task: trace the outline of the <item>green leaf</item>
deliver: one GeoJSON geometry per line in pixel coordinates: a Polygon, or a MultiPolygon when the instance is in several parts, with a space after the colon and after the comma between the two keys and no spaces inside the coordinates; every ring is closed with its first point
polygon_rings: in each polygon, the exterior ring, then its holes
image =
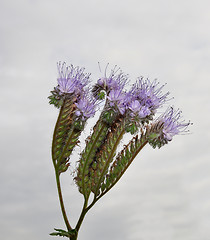
{"type": "Polygon", "coordinates": [[[53,91],[51,91],[51,95],[48,97],[49,101],[49,104],[53,105],[57,108],[60,108],[62,106],[63,102],[63,97],[61,97],[57,89],[55,87],[53,91]]]}
{"type": "Polygon", "coordinates": [[[73,236],[77,234],[77,231],[74,229],[70,231],[67,232],[67,231],[61,229],[57,229],[55,228],[53,229],[57,232],[50,233],[49,235],[54,236],[59,236],[71,238],[69,237],[73,236]]]}
{"type": "Polygon", "coordinates": [[[131,133],[132,134],[136,133],[138,130],[138,128],[135,122],[130,122],[132,123],[126,124],[126,131],[131,133]]]}

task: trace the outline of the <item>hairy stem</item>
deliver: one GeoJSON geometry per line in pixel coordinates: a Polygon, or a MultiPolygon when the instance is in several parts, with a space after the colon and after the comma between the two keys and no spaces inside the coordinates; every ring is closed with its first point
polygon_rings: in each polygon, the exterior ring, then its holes
{"type": "Polygon", "coordinates": [[[62,194],[60,182],[60,177],[58,171],[57,172],[55,168],[56,180],[58,193],[60,204],[63,217],[65,223],[68,231],[72,230],[72,227],[71,227],[69,222],[67,216],[64,205],[62,194]]]}
{"type": "Polygon", "coordinates": [[[86,214],[89,209],[87,209],[88,199],[85,198],[83,208],[80,216],[75,229],[76,229],[77,233],[78,232],[80,228],[86,214]]]}

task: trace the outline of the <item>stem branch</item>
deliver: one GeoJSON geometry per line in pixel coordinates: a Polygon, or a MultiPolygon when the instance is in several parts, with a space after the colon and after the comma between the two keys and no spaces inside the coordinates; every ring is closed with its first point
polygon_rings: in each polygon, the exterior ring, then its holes
{"type": "Polygon", "coordinates": [[[69,222],[67,216],[64,205],[62,194],[61,190],[60,179],[58,171],[55,168],[56,180],[57,186],[59,199],[62,213],[64,221],[69,232],[71,229],[72,231],[72,227],[71,227],[69,222]]]}
{"type": "Polygon", "coordinates": [[[89,209],[87,209],[88,200],[89,199],[85,197],[83,208],[80,216],[75,229],[76,229],[77,233],[78,232],[83,221],[86,214],[89,209]]]}

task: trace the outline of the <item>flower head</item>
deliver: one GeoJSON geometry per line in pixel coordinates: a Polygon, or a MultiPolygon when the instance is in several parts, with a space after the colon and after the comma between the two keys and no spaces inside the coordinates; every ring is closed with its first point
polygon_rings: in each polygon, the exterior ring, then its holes
{"type": "Polygon", "coordinates": [[[146,117],[151,114],[151,111],[148,106],[144,105],[141,105],[139,101],[137,100],[135,100],[131,102],[128,107],[131,112],[130,111],[130,116],[132,117],[137,116],[142,119],[146,117]]]}
{"type": "Polygon", "coordinates": [[[106,76],[106,73],[105,76],[106,77],[99,78],[97,82],[93,88],[93,95],[97,100],[101,92],[105,92],[107,95],[113,90],[120,90],[122,91],[127,81],[128,77],[128,76],[123,73],[120,69],[116,69],[116,65],[115,68],[111,70],[111,72],[109,76],[106,76]]]}
{"type": "Polygon", "coordinates": [[[77,108],[75,113],[77,117],[78,117],[83,121],[84,121],[89,118],[94,116],[95,112],[95,108],[96,106],[95,101],[91,101],[88,97],[87,95],[83,95],[79,100],[76,104],[75,102],[75,104],[77,108]]]}
{"type": "Polygon", "coordinates": [[[73,65],[69,66],[66,66],[66,63],[61,64],[61,62],[59,62],[58,65],[58,69],[59,75],[57,81],[58,81],[58,85],[57,87],[61,94],[69,93],[70,94],[75,93],[73,94],[80,95],[83,90],[83,89],[88,83],[89,78],[90,74],[85,74],[84,72],[84,68],[74,67],[73,65]]]}
{"type": "Polygon", "coordinates": [[[160,147],[166,144],[170,141],[171,141],[174,136],[180,133],[186,132],[187,127],[189,126],[190,122],[186,123],[182,120],[183,121],[180,121],[181,117],[181,111],[177,110],[175,111],[172,107],[167,109],[165,113],[162,115],[153,123],[149,132],[150,132],[149,136],[150,140],[149,141],[152,146],[155,147],[157,146],[160,147]]]}
{"type": "Polygon", "coordinates": [[[130,100],[127,107],[130,111],[130,115],[132,116],[137,113],[139,113],[137,114],[143,118],[145,118],[152,119],[158,108],[162,106],[162,105],[166,100],[167,97],[169,93],[167,92],[166,94],[162,94],[162,90],[163,86],[159,87],[158,86],[158,82],[154,81],[152,82],[151,83],[149,79],[144,80],[143,78],[139,78],[138,80],[133,86],[130,92],[128,93],[130,97],[130,100]]]}
{"type": "Polygon", "coordinates": [[[108,96],[107,97],[109,106],[120,112],[121,115],[122,113],[122,116],[125,112],[126,108],[125,99],[126,101],[126,95],[122,90],[116,89],[118,90],[111,90],[108,96]]]}

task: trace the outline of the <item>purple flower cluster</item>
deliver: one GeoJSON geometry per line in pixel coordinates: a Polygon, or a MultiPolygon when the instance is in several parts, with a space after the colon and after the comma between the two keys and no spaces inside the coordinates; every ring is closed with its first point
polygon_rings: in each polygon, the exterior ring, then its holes
{"type": "Polygon", "coordinates": [[[105,92],[107,96],[108,96],[111,91],[122,91],[127,82],[128,78],[128,75],[126,75],[119,69],[114,69],[116,68],[112,69],[110,74],[107,78],[107,76],[100,78],[99,78],[92,91],[95,98],[98,99],[99,96],[101,92],[105,92]]]}
{"type": "Polygon", "coordinates": [[[125,99],[126,101],[126,96],[124,92],[121,90],[117,89],[115,90],[111,90],[108,95],[107,97],[108,101],[110,107],[117,110],[122,116],[125,112],[126,108],[125,99]]]}
{"type": "Polygon", "coordinates": [[[81,118],[82,121],[84,121],[89,118],[94,116],[95,112],[95,108],[96,104],[95,101],[91,101],[88,97],[88,96],[85,95],[81,97],[78,102],[75,103],[75,104],[77,108],[76,113],[75,111],[76,116],[81,118]]]}
{"type": "Polygon", "coordinates": [[[156,146],[160,147],[172,140],[172,138],[180,133],[182,133],[187,132],[187,128],[190,124],[190,122],[187,123],[182,120],[181,111],[177,110],[176,110],[172,107],[171,107],[166,110],[164,114],[163,114],[158,118],[156,120],[152,125],[151,128],[151,139],[150,144],[155,148],[156,146]]]}
{"type": "Polygon", "coordinates": [[[132,117],[137,116],[141,119],[143,120],[145,119],[152,120],[154,115],[155,114],[157,109],[162,106],[162,104],[166,102],[167,97],[169,93],[167,92],[166,94],[162,94],[162,90],[163,86],[159,87],[158,82],[154,81],[152,82],[151,83],[149,79],[144,80],[141,76],[133,86],[130,92],[129,93],[130,99],[128,103],[128,108],[130,111],[130,116],[132,117]]]}
{"type": "MultiPolygon", "coordinates": [[[[149,79],[145,79],[142,77],[138,78],[135,84],[132,86],[130,91],[127,92],[123,89],[127,81],[127,75],[120,73],[120,75],[111,74],[109,78],[100,78],[95,86],[100,91],[102,90],[106,92],[108,109],[111,108],[115,111],[127,118],[128,126],[127,131],[134,133],[139,126],[143,126],[145,122],[149,123],[149,121],[153,120],[154,116],[159,108],[168,101],[169,92],[163,93],[162,90],[165,85],[160,85],[155,79],[152,83],[149,79]]],[[[158,140],[155,144],[163,145],[169,141],[171,141],[173,136],[185,131],[189,124],[190,123],[179,122],[181,112],[176,110],[175,112],[173,108],[169,108],[162,116],[158,118],[158,125],[156,119],[155,126],[158,127],[159,134],[158,135],[158,140]]],[[[157,136],[156,134],[153,136],[157,136]]]]}
{"type": "Polygon", "coordinates": [[[113,110],[118,114],[124,115],[126,111],[126,103],[127,95],[125,91],[123,90],[125,86],[128,81],[128,75],[125,75],[120,69],[116,69],[116,65],[115,68],[111,70],[110,76],[106,76],[98,79],[97,83],[94,86],[92,92],[93,92],[93,96],[98,100],[98,99],[102,99],[106,96],[107,97],[106,108],[108,110],[112,109],[113,110]]]}
{"type": "MultiPolygon", "coordinates": [[[[106,98],[104,113],[109,111],[108,118],[111,125],[118,115],[127,119],[126,131],[133,133],[137,131],[139,127],[143,128],[145,123],[149,123],[153,118],[159,108],[168,101],[169,92],[162,93],[163,85],[160,86],[156,79],[152,82],[148,79],[141,77],[137,79],[136,83],[132,85],[131,89],[128,91],[125,90],[126,83],[128,82],[128,75],[126,75],[119,69],[114,68],[108,77],[105,71],[105,76],[98,79],[97,83],[93,86],[91,95],[88,86],[90,74],[84,73],[84,68],[68,66],[64,63],[58,63],[58,70],[59,74],[58,79],[58,85],[56,88],[56,92],[53,97],[50,98],[52,103],[56,106],[56,99],[52,98],[57,94],[62,100],[62,97],[67,97],[71,98],[72,96],[77,100],[74,100],[76,108],[75,113],[77,119],[84,121],[91,117],[95,114],[96,102],[105,98],[106,98]]],[[[173,136],[185,131],[189,123],[179,122],[180,116],[180,111],[175,111],[171,108],[149,126],[151,126],[150,132],[155,134],[149,134],[152,136],[154,146],[161,146],[172,140],[173,136]]]]}
{"type": "Polygon", "coordinates": [[[62,105],[62,100],[66,98],[71,99],[74,101],[76,107],[75,114],[75,120],[78,120],[84,122],[95,114],[96,105],[96,101],[91,100],[90,91],[88,87],[89,80],[90,74],[88,74],[84,72],[85,68],[74,67],[73,65],[67,66],[65,62],[63,63],[59,62],[57,66],[58,66],[58,75],[57,82],[58,84],[54,91],[52,91],[52,95],[48,98],[50,98],[50,103],[54,104],[56,107],[60,107],[60,105],[62,105]],[[61,101],[61,104],[58,103],[61,101]]]}
{"type": "Polygon", "coordinates": [[[175,112],[174,108],[170,107],[159,119],[159,124],[163,123],[162,128],[162,138],[167,141],[171,141],[173,137],[173,136],[185,131],[189,124],[190,123],[186,123],[183,121],[179,121],[181,117],[181,111],[177,110],[175,112]]]}
{"type": "Polygon", "coordinates": [[[88,83],[90,74],[85,74],[84,71],[85,69],[83,68],[75,67],[72,65],[67,67],[65,62],[61,64],[59,61],[58,66],[58,71],[59,75],[57,81],[58,81],[58,85],[57,87],[59,90],[61,94],[67,94],[65,93],[80,95],[83,90],[83,89],[88,83]]]}
{"type": "Polygon", "coordinates": [[[162,106],[163,102],[164,104],[169,93],[162,94],[162,90],[163,86],[159,87],[156,81],[151,82],[147,79],[139,78],[135,84],[134,84],[129,92],[125,92],[124,87],[127,81],[127,75],[125,75],[121,72],[120,74],[116,75],[113,74],[114,70],[109,78],[100,78],[97,83],[94,87],[94,93],[98,93],[101,91],[105,91],[107,96],[108,103],[107,104],[109,107],[114,109],[122,115],[127,115],[131,121],[138,123],[150,120],[152,120],[155,113],[158,108],[162,106]]]}
{"type": "Polygon", "coordinates": [[[131,117],[135,117],[137,115],[140,119],[144,119],[145,118],[151,114],[151,110],[145,105],[141,105],[141,104],[138,100],[134,100],[132,101],[128,104],[128,108],[130,111],[130,115],[131,117]]]}
{"type": "Polygon", "coordinates": [[[113,71],[109,77],[105,77],[101,78],[97,81],[98,86],[99,86],[107,92],[110,92],[112,90],[122,90],[126,83],[127,78],[128,77],[121,72],[119,74],[115,75],[113,71]]]}
{"type": "Polygon", "coordinates": [[[107,104],[109,107],[114,109],[123,115],[125,114],[132,119],[131,120],[139,123],[145,121],[152,120],[155,113],[158,108],[162,106],[163,102],[164,104],[169,93],[162,94],[162,90],[163,86],[158,86],[159,83],[156,81],[151,82],[147,78],[145,81],[142,77],[138,79],[136,83],[134,84],[129,92],[127,92],[123,89],[128,81],[128,75],[123,74],[122,72],[118,73],[113,69],[109,77],[104,77],[99,79],[93,88],[93,94],[97,100],[101,92],[104,92],[107,97],[107,104]]]}

